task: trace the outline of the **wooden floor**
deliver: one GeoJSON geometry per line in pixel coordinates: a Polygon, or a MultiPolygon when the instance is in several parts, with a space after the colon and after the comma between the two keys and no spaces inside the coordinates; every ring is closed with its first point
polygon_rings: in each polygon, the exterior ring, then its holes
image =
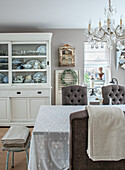
{"type": "MultiPolygon", "coordinates": [[[[9,159],[8,170],[27,170],[26,156],[25,152],[18,152],[20,153],[15,153],[14,156],[14,168],[11,168],[11,162],[12,156],[11,158],[11,154],[10,152],[9,159]]],[[[7,131],[9,128],[0,128],[0,170],[5,170],[6,160],[6,156],[7,152],[6,151],[2,151],[1,148],[2,148],[1,139],[7,131]]],[[[30,128],[31,133],[32,131],[32,129],[34,128],[30,128]]]]}

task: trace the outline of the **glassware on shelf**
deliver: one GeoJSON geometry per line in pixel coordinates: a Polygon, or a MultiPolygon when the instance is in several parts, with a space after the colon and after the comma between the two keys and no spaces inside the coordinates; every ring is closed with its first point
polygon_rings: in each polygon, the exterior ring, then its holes
{"type": "Polygon", "coordinates": [[[45,74],[43,78],[42,76],[42,82],[41,80],[42,83],[46,83],[47,79],[47,78],[45,74]]]}
{"type": "Polygon", "coordinates": [[[30,60],[26,63],[32,65],[32,67],[33,69],[35,64],[36,64],[40,65],[40,61],[36,60],[30,60]]]}
{"type": "Polygon", "coordinates": [[[32,65],[30,64],[24,64],[23,67],[25,69],[31,69],[32,67],[32,65]]]}
{"type": "Polygon", "coordinates": [[[17,65],[21,64],[21,61],[18,59],[14,59],[12,62],[12,64],[17,65]]]}
{"type": "Polygon", "coordinates": [[[8,63],[8,59],[0,59],[0,63],[8,63]]]}
{"type": "Polygon", "coordinates": [[[22,83],[24,81],[24,77],[21,75],[19,75],[15,77],[13,81],[13,83],[22,83]]]}
{"type": "Polygon", "coordinates": [[[8,63],[3,63],[1,64],[0,65],[0,70],[8,70],[8,63]]]}
{"type": "Polygon", "coordinates": [[[33,81],[32,82],[32,78],[31,74],[30,74],[26,76],[25,79],[24,83],[32,83],[33,81]]]}
{"type": "Polygon", "coordinates": [[[37,52],[38,52],[43,55],[46,55],[46,46],[44,45],[40,45],[42,46],[38,47],[37,52]]]}
{"type": "Polygon", "coordinates": [[[40,64],[37,62],[35,62],[35,64],[33,66],[34,69],[40,69],[40,64]]]}
{"type": "Polygon", "coordinates": [[[41,72],[37,72],[33,75],[33,79],[35,83],[46,83],[47,80],[46,73],[41,72]]]}
{"type": "Polygon", "coordinates": [[[4,77],[3,80],[4,83],[8,83],[8,75],[4,77]]]}
{"type": "Polygon", "coordinates": [[[8,51],[2,50],[0,50],[0,56],[7,56],[8,55],[8,51]]]}
{"type": "Polygon", "coordinates": [[[40,63],[40,67],[43,69],[47,68],[46,67],[46,59],[45,59],[40,63]]]}
{"type": "Polygon", "coordinates": [[[42,55],[46,55],[46,44],[13,44],[12,47],[13,48],[12,53],[13,56],[33,56],[42,55]]]}

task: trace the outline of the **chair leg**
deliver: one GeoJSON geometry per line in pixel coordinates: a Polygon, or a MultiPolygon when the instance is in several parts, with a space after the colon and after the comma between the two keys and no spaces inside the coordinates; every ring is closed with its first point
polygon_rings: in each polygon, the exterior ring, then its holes
{"type": "Polygon", "coordinates": [[[14,168],[14,151],[12,151],[12,163],[11,168],[14,168]]]}
{"type": "Polygon", "coordinates": [[[28,154],[27,148],[26,151],[25,149],[26,153],[27,165],[28,166],[29,159],[28,154]]]}
{"type": "Polygon", "coordinates": [[[10,151],[7,152],[7,153],[6,166],[6,170],[8,170],[8,165],[9,155],[10,151]]]}

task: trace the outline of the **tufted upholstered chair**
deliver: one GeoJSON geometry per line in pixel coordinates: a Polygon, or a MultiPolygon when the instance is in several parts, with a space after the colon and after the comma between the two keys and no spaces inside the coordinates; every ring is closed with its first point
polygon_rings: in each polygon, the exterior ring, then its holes
{"type": "Polygon", "coordinates": [[[74,85],[70,86],[62,87],[62,105],[87,105],[87,87],[85,87],[77,85],[74,85]]]}
{"type": "Polygon", "coordinates": [[[121,104],[125,104],[125,86],[117,85],[107,85],[109,86],[104,86],[103,85],[102,90],[103,104],[105,105],[109,105],[109,99],[112,98],[112,104],[114,105],[121,104]]]}

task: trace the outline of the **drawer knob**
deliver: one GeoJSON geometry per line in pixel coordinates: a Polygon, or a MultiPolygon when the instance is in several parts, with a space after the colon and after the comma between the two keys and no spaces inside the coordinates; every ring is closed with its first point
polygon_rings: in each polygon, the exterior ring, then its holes
{"type": "Polygon", "coordinates": [[[38,91],[37,94],[42,94],[42,92],[40,91],[38,91]]]}
{"type": "Polygon", "coordinates": [[[17,94],[21,94],[21,92],[17,92],[17,94]]]}

